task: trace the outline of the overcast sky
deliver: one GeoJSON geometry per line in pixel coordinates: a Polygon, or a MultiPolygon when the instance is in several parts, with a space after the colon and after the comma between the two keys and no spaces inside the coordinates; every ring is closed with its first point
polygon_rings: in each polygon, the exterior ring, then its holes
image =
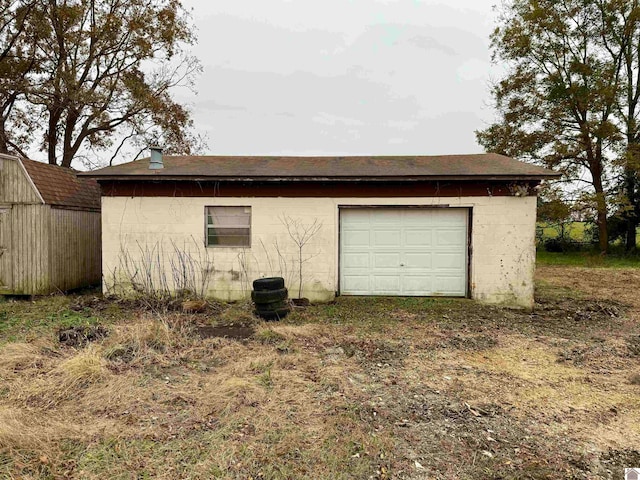
{"type": "Polygon", "coordinates": [[[473,132],[486,126],[493,118],[489,86],[498,71],[490,65],[489,35],[494,26],[493,0],[214,0],[184,0],[185,5],[191,9],[198,32],[198,44],[194,51],[205,69],[197,84],[198,95],[194,99],[181,92],[177,98],[191,103],[197,131],[208,136],[209,154],[302,154],[446,154],[482,152],[473,132]]]}

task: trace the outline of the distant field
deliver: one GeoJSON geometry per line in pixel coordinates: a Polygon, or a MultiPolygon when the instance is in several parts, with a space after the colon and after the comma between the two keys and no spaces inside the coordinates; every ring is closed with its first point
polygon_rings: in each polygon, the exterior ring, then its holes
{"type": "MultiPolygon", "coordinates": [[[[537,236],[539,242],[540,229],[542,229],[542,242],[538,243],[537,254],[537,265],[543,265],[612,268],[640,268],[640,256],[636,254],[628,254],[623,251],[624,247],[619,242],[613,243],[608,255],[603,256],[597,251],[597,247],[590,248],[589,241],[589,225],[585,222],[573,222],[565,227],[565,235],[574,242],[584,244],[580,251],[554,252],[546,252],[541,243],[546,240],[560,237],[558,228],[550,227],[539,221],[537,236]]],[[[640,231],[638,235],[638,245],[640,245],[640,231]]]]}
{"type": "MultiPolygon", "coordinates": [[[[587,231],[587,222],[573,222],[568,225],[565,228],[566,235],[573,240],[579,242],[588,241],[584,238],[587,231]]],[[[538,222],[537,227],[542,229],[544,239],[558,238],[560,235],[560,230],[555,227],[552,227],[543,222],[538,222]]]]}
{"type": "MultiPolygon", "coordinates": [[[[589,226],[587,222],[573,222],[565,226],[565,234],[572,240],[580,243],[589,242],[589,226]]],[[[557,238],[560,236],[560,229],[552,226],[548,226],[548,224],[544,222],[537,222],[537,228],[542,230],[542,236],[543,240],[557,238]]],[[[638,244],[640,244],[640,229],[639,229],[636,236],[638,240],[638,244]]]]}

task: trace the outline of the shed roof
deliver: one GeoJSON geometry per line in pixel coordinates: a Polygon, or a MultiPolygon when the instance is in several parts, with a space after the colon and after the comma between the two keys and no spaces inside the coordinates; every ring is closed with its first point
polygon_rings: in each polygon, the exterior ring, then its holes
{"type": "Polygon", "coordinates": [[[150,159],[146,158],[81,174],[100,180],[258,180],[362,180],[455,179],[459,180],[488,179],[532,179],[539,180],[560,176],[556,172],[494,153],[481,154],[433,156],[338,156],[326,157],[246,156],[163,156],[164,168],[155,170],[148,169],[150,159]]]}
{"type": "Polygon", "coordinates": [[[67,168],[26,159],[20,159],[27,173],[46,204],[71,208],[100,209],[101,201],[100,187],[96,181],[88,178],[79,178],[75,171],[67,168]]]}

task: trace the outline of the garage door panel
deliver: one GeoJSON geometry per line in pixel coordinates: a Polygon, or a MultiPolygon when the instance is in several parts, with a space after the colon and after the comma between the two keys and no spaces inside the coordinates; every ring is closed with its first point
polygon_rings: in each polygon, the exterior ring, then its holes
{"type": "Polygon", "coordinates": [[[405,275],[403,279],[403,295],[424,295],[424,292],[433,292],[432,284],[432,280],[431,276],[425,275],[405,275]]]}
{"type": "Polygon", "coordinates": [[[432,239],[433,233],[432,229],[420,229],[404,230],[404,245],[408,247],[409,246],[430,246],[432,243],[432,239]]]}
{"type": "Polygon", "coordinates": [[[368,230],[350,230],[344,231],[343,237],[344,239],[344,245],[348,247],[368,247],[370,244],[370,233],[372,233],[368,230]]]}
{"type": "Polygon", "coordinates": [[[353,292],[353,294],[368,294],[371,290],[370,282],[370,278],[369,273],[365,275],[351,275],[347,276],[344,280],[344,284],[343,288],[349,292],[353,292]]]}
{"type": "MultiPolygon", "coordinates": [[[[342,227],[349,228],[355,226],[360,227],[364,225],[368,226],[370,222],[370,211],[360,210],[355,209],[353,210],[349,210],[348,214],[349,218],[348,224],[343,224],[342,227]]],[[[346,210],[342,212],[346,213],[346,210]]]]}
{"type": "Polygon", "coordinates": [[[433,253],[433,268],[437,270],[446,269],[454,269],[460,271],[465,268],[466,260],[465,255],[458,253],[433,253]]]}
{"type": "Polygon", "coordinates": [[[444,296],[457,295],[461,296],[464,295],[466,289],[465,282],[458,276],[452,276],[436,275],[433,281],[433,295],[440,295],[444,296]]]}
{"type": "Polygon", "coordinates": [[[402,264],[404,264],[404,269],[428,269],[432,268],[432,253],[412,252],[405,252],[403,256],[402,264]]]}
{"type": "Polygon", "coordinates": [[[372,279],[373,290],[375,294],[384,295],[396,295],[400,294],[400,275],[374,275],[372,279]]]}
{"type": "Polygon", "coordinates": [[[457,229],[438,229],[436,232],[436,245],[441,246],[460,246],[465,245],[466,241],[466,230],[459,228],[457,229]]]}
{"type": "Polygon", "coordinates": [[[373,265],[374,269],[386,268],[390,268],[397,269],[401,263],[401,256],[400,252],[386,252],[382,253],[373,253],[373,265]]]}
{"type": "Polygon", "coordinates": [[[398,214],[398,211],[394,210],[378,209],[380,210],[371,210],[369,214],[369,222],[374,221],[376,225],[400,226],[401,222],[401,218],[398,214]]]}
{"type": "Polygon", "coordinates": [[[433,216],[434,212],[430,210],[421,209],[420,207],[416,209],[409,209],[403,210],[402,220],[403,226],[411,226],[424,227],[425,221],[429,221],[433,216]]]}
{"type": "Polygon", "coordinates": [[[383,230],[374,230],[373,235],[373,247],[399,247],[401,244],[401,232],[398,230],[387,229],[383,230]]]}
{"type": "Polygon", "coordinates": [[[343,262],[345,268],[364,268],[368,269],[370,266],[370,253],[361,253],[345,252],[343,255],[343,262]]]}
{"type": "Polygon", "coordinates": [[[460,227],[462,221],[466,222],[467,210],[465,209],[441,208],[443,209],[434,210],[433,212],[435,217],[437,217],[437,224],[440,226],[447,226],[460,227]]]}
{"type": "Polygon", "coordinates": [[[468,209],[407,209],[399,208],[389,209],[341,209],[341,227],[340,290],[343,295],[400,295],[423,296],[436,295],[465,296],[467,287],[467,227],[468,209]]]}

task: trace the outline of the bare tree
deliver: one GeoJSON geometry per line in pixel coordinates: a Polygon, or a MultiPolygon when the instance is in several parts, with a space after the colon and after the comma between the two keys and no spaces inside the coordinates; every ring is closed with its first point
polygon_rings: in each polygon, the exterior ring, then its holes
{"type": "Polygon", "coordinates": [[[36,74],[39,66],[36,54],[37,40],[42,34],[44,27],[43,17],[37,0],[0,0],[0,153],[15,153],[22,156],[26,156],[20,145],[24,146],[25,140],[29,136],[24,133],[32,128],[32,124],[24,109],[17,109],[16,105],[23,101],[27,90],[30,84],[30,76],[36,74]]]}
{"type": "Polygon", "coordinates": [[[286,215],[281,215],[280,220],[287,230],[289,236],[293,241],[297,247],[298,251],[298,269],[299,279],[298,298],[302,297],[303,269],[304,264],[311,260],[315,255],[304,257],[303,252],[304,247],[317,235],[322,227],[322,223],[316,217],[311,224],[305,223],[300,219],[293,218],[286,215]]]}
{"type": "Polygon", "coordinates": [[[178,86],[193,88],[195,76],[202,70],[198,61],[186,49],[196,42],[190,16],[179,0],[0,0],[0,151],[10,149],[21,154],[41,138],[40,149],[47,152],[49,163],[68,167],[84,151],[121,150],[123,141],[136,145],[162,142],[168,153],[192,154],[203,146],[202,139],[192,133],[193,124],[189,110],[173,98],[173,89],[178,86]]]}

